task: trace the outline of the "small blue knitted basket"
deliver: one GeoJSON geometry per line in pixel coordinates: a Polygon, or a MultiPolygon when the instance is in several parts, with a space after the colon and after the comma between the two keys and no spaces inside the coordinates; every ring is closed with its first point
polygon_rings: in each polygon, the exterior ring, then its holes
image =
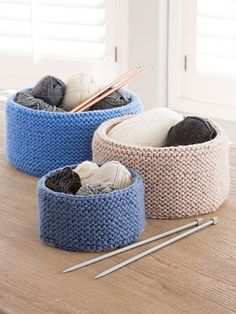
{"type": "Polygon", "coordinates": [[[49,189],[45,185],[46,179],[64,169],[60,168],[49,173],[40,179],[38,183],[39,232],[40,239],[50,245],[68,250],[91,251],[101,251],[121,247],[129,244],[138,239],[143,231],[145,224],[144,191],[143,183],[140,175],[136,172],[129,169],[131,171],[134,181],[130,186],[124,189],[103,194],[86,196],[79,196],[55,192],[49,189]]]}
{"type": "Polygon", "coordinates": [[[112,118],[127,115],[136,114],[142,111],[142,106],[136,95],[131,94],[131,102],[127,105],[112,109],[91,111],[79,113],[67,113],[49,112],[30,109],[16,103],[14,94],[9,97],[6,108],[6,123],[7,121],[6,138],[7,156],[12,165],[27,174],[35,176],[41,176],[54,169],[70,164],[80,163],[85,160],[92,160],[92,155],[91,144],[94,131],[103,122],[112,118]]]}

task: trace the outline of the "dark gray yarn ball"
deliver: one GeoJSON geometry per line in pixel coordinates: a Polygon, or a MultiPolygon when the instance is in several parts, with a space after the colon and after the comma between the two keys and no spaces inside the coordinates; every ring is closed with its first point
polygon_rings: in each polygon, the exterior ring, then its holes
{"type": "Polygon", "coordinates": [[[171,128],[168,133],[166,146],[170,146],[189,145],[193,144],[202,143],[213,139],[216,135],[216,131],[208,121],[199,117],[189,116],[171,128]]]}
{"type": "Polygon", "coordinates": [[[66,87],[62,80],[59,79],[53,76],[48,75],[48,76],[43,77],[35,86],[32,90],[32,95],[35,97],[43,100],[49,104],[53,106],[60,106],[61,103],[64,96],[66,87]]]}
{"type": "Polygon", "coordinates": [[[48,178],[45,182],[46,187],[56,192],[62,192],[68,194],[76,194],[76,192],[80,189],[81,185],[81,183],[80,176],[69,167],[66,167],[60,172],[48,178]]]}
{"type": "Polygon", "coordinates": [[[110,109],[123,106],[128,104],[131,100],[130,94],[126,91],[122,89],[118,89],[120,90],[115,91],[111,94],[93,105],[89,110],[99,110],[110,109]]]}
{"type": "Polygon", "coordinates": [[[48,111],[53,112],[65,112],[69,109],[63,107],[59,107],[53,106],[47,103],[41,99],[33,97],[31,93],[28,91],[21,91],[17,93],[15,97],[15,102],[16,102],[21,105],[27,107],[31,109],[48,111]]]}

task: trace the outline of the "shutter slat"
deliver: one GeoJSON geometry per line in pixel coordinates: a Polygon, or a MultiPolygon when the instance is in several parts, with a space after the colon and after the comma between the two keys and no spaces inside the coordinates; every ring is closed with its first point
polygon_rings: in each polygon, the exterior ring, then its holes
{"type": "Polygon", "coordinates": [[[8,21],[4,21],[0,20],[0,35],[16,37],[28,37],[28,39],[31,35],[31,23],[28,21],[14,21],[12,20],[8,21]]]}
{"type": "Polygon", "coordinates": [[[208,72],[209,73],[228,76],[235,77],[236,69],[236,58],[225,58],[217,56],[210,56],[199,54],[197,60],[197,67],[199,72],[203,72],[204,73],[208,72]]]}
{"type": "Polygon", "coordinates": [[[54,6],[79,8],[103,8],[104,6],[104,0],[67,0],[69,1],[61,0],[49,0],[51,1],[45,0],[37,0],[37,4],[40,5],[47,5],[54,6]]]}
{"type": "Polygon", "coordinates": [[[197,39],[197,51],[200,53],[206,53],[209,55],[213,55],[217,54],[221,56],[228,57],[236,57],[236,40],[231,40],[223,38],[219,38],[207,37],[198,36],[197,39]]]}
{"type": "Polygon", "coordinates": [[[24,20],[29,21],[31,17],[29,4],[25,3],[20,4],[8,3],[1,3],[0,1],[0,20],[6,19],[15,20],[24,20]]]}
{"type": "Polygon", "coordinates": [[[197,31],[198,35],[206,36],[211,37],[225,38],[232,39],[236,39],[236,19],[235,21],[231,20],[226,20],[222,19],[219,21],[218,19],[197,17],[197,31]]]}
{"type": "Polygon", "coordinates": [[[33,29],[32,26],[31,4],[30,0],[12,0],[6,1],[0,0],[0,36],[1,40],[0,53],[5,53],[23,55],[37,55],[38,58],[43,57],[68,58],[104,61],[106,53],[106,27],[105,23],[106,19],[106,15],[105,5],[103,0],[40,0],[33,2],[34,8],[33,19],[34,17],[33,29]],[[32,53],[32,46],[34,51],[32,53]]]}
{"type": "Polygon", "coordinates": [[[215,73],[213,74],[232,76],[236,77],[236,1],[234,0],[210,0],[197,0],[197,18],[196,51],[196,63],[197,71],[208,73],[215,73]]]}
{"type": "Polygon", "coordinates": [[[198,16],[205,17],[214,18],[235,19],[236,19],[236,1],[234,0],[198,0],[197,2],[198,12],[198,16]]]}
{"type": "Polygon", "coordinates": [[[42,21],[46,22],[50,21],[52,23],[64,23],[84,25],[104,25],[105,15],[105,9],[88,9],[86,8],[76,9],[72,7],[57,7],[55,8],[51,6],[37,6],[37,12],[35,12],[37,21],[42,22],[42,21]]]}
{"type": "Polygon", "coordinates": [[[32,46],[31,39],[26,37],[14,37],[0,36],[0,42],[4,43],[4,45],[1,45],[1,53],[5,53],[15,55],[31,55],[32,51],[32,46]]]}
{"type": "MultiPolygon", "coordinates": [[[[42,38],[54,40],[54,39],[59,40],[59,39],[64,40],[74,40],[82,42],[105,42],[105,27],[103,26],[98,27],[90,26],[65,25],[61,24],[43,23],[37,23],[37,37],[42,38]]],[[[31,27],[30,22],[22,21],[20,23],[16,21],[0,21],[0,35],[4,36],[19,37],[31,37],[31,27]]]]}
{"type": "Polygon", "coordinates": [[[105,43],[79,43],[71,41],[59,41],[53,40],[55,41],[44,39],[38,39],[36,48],[38,52],[39,56],[55,57],[55,52],[57,50],[56,57],[75,58],[89,60],[103,60],[105,53],[105,47],[106,49],[105,43]]]}

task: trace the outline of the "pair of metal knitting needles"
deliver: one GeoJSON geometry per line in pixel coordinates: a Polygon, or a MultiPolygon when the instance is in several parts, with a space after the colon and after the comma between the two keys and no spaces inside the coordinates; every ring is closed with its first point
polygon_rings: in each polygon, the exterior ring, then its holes
{"type": "Polygon", "coordinates": [[[65,273],[73,271],[89,265],[103,260],[135,248],[151,242],[157,240],[161,239],[168,236],[186,229],[193,228],[176,236],[153,247],[133,257],[123,261],[97,275],[95,278],[96,279],[103,277],[119,269],[140,259],[175,242],[192,234],[210,225],[215,225],[218,221],[218,217],[213,217],[208,221],[204,223],[202,218],[197,219],[190,223],[176,228],[155,236],[149,238],[135,243],[119,249],[81,263],[64,270],[63,273],[65,273]]]}
{"type": "Polygon", "coordinates": [[[140,75],[153,68],[151,65],[147,66],[143,68],[142,66],[138,65],[136,65],[128,71],[109,84],[104,88],[100,90],[73,109],[72,108],[71,112],[81,112],[89,108],[99,101],[108,96],[115,91],[129,83],[129,82],[135,78],[139,77],[140,75]]]}

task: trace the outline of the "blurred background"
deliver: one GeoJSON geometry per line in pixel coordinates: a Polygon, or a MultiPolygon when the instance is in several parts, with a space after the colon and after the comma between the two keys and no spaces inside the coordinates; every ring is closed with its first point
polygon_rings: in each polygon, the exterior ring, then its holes
{"type": "Polygon", "coordinates": [[[138,94],[146,109],[158,106],[167,106],[176,111],[215,118],[225,129],[231,141],[236,143],[236,0],[75,0],[0,0],[0,100],[3,104],[10,93],[21,88],[34,85],[43,75],[50,74],[65,80],[76,72],[90,72],[107,83],[136,64],[152,64],[154,69],[131,83],[128,87],[138,94]]]}

